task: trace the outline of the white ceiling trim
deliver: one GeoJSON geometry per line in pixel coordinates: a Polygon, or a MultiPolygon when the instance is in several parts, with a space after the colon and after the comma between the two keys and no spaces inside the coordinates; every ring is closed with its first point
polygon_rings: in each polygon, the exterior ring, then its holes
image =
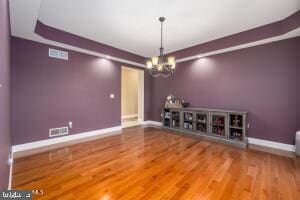
{"type": "Polygon", "coordinates": [[[195,56],[187,57],[180,59],[176,60],[176,63],[179,63],[195,59],[206,57],[210,56],[224,53],[228,52],[242,49],[260,45],[274,42],[286,39],[300,36],[300,28],[298,28],[294,30],[285,34],[278,36],[265,39],[257,41],[244,44],[231,47],[218,50],[205,53],[201,54],[195,56]]]}
{"type": "MultiPolygon", "coordinates": [[[[270,38],[262,40],[244,44],[235,46],[233,47],[222,49],[201,54],[176,60],[176,63],[179,63],[188,61],[201,58],[210,56],[224,53],[242,49],[260,45],[274,42],[286,39],[300,36],[300,28],[298,28],[294,30],[283,35],[270,38]]],[[[145,64],[138,63],[123,59],[103,54],[93,51],[73,46],[45,39],[39,36],[37,36],[41,39],[35,39],[33,40],[29,38],[23,38],[30,40],[41,43],[54,46],[73,51],[90,55],[115,61],[127,64],[144,68],[146,68],[145,64]]]]}

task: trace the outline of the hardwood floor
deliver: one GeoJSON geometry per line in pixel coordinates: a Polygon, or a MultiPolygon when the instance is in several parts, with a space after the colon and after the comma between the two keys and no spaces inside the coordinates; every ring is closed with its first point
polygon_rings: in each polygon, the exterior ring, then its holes
{"type": "Polygon", "coordinates": [[[78,199],[117,200],[124,199],[209,199],[213,200],[248,199],[268,199],[272,200],[283,199],[300,200],[300,159],[295,157],[286,157],[249,149],[245,150],[197,138],[190,137],[155,128],[134,127],[124,130],[122,134],[83,143],[26,157],[16,159],[14,163],[13,176],[13,189],[38,189],[43,190],[44,194],[35,196],[35,199],[73,200],[78,199]]]}

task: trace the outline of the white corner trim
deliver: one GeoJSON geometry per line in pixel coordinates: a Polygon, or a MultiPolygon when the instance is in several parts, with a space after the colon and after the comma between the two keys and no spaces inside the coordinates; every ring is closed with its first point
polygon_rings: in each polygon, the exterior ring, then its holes
{"type": "Polygon", "coordinates": [[[282,150],[293,152],[295,152],[295,145],[286,144],[277,142],[273,142],[273,141],[259,139],[253,138],[248,138],[248,142],[249,144],[253,144],[263,146],[272,148],[282,150]]]}
{"type": "Polygon", "coordinates": [[[71,135],[55,138],[43,140],[35,142],[28,143],[17,145],[12,146],[12,151],[13,153],[31,149],[42,147],[55,144],[71,141],[78,140],[84,138],[86,138],[99,135],[108,133],[122,130],[122,128],[121,126],[117,126],[115,127],[114,127],[98,130],[87,132],[71,135]]]}
{"type": "Polygon", "coordinates": [[[145,121],[144,120],[143,125],[151,125],[162,126],[162,122],[147,120],[149,121],[145,121]]]}
{"type": "Polygon", "coordinates": [[[14,160],[13,153],[11,153],[11,157],[9,162],[10,166],[9,175],[9,179],[8,190],[11,190],[12,188],[12,179],[13,165],[14,160]]]}
{"type": "Polygon", "coordinates": [[[138,114],[133,114],[131,115],[125,115],[120,118],[124,119],[128,119],[138,117],[138,114]]]}

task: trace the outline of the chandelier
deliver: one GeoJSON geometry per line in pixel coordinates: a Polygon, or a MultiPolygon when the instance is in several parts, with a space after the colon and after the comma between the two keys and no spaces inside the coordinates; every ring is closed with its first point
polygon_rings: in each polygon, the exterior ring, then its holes
{"type": "Polygon", "coordinates": [[[149,59],[146,63],[148,69],[150,74],[155,77],[164,76],[162,77],[167,77],[171,76],[174,72],[175,68],[175,57],[171,56],[167,58],[166,57],[163,52],[164,51],[163,44],[163,23],[165,20],[165,18],[164,17],[160,17],[159,20],[161,23],[161,46],[159,50],[160,52],[159,56],[152,57],[150,61],[149,59]]]}

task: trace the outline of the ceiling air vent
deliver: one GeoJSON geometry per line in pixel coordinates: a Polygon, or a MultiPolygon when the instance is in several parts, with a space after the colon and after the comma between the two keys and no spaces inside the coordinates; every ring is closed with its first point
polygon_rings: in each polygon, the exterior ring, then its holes
{"type": "Polygon", "coordinates": [[[49,129],[49,137],[54,137],[58,136],[67,135],[68,133],[68,127],[63,127],[61,128],[57,128],[49,129]]]}
{"type": "Polygon", "coordinates": [[[66,60],[68,60],[68,52],[58,50],[54,49],[51,49],[50,47],[49,52],[49,57],[61,59],[66,60]]]}

